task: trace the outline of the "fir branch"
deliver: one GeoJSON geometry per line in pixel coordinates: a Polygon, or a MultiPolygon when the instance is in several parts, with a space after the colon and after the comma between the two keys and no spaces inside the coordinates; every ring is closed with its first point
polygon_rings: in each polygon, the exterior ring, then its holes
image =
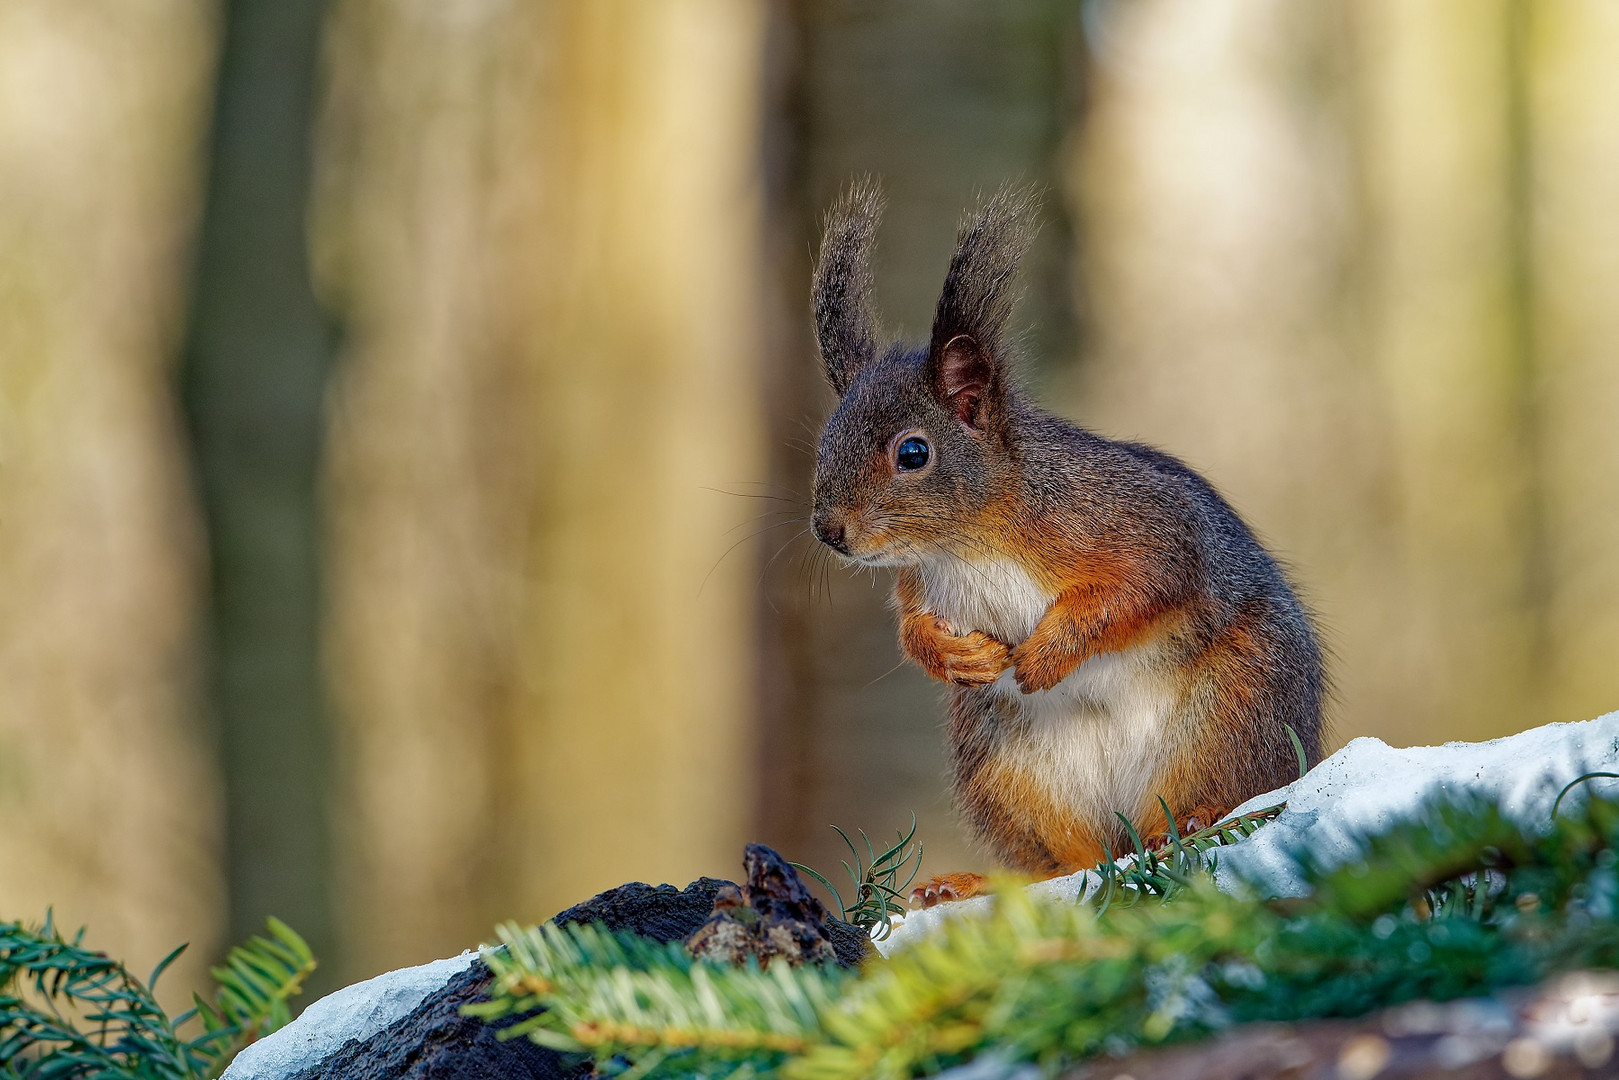
{"type": "Polygon", "coordinates": [[[0,923],[0,1077],[4,1080],[199,1080],[218,1075],[242,1046],[291,1019],[286,1000],[298,992],[315,963],[302,939],[282,923],[270,919],[270,939],[255,938],[231,951],[225,966],[212,972],[220,984],[215,1003],[196,999],[196,1008],[170,1020],[157,1003],[150,988],[185,948],[181,946],[163,959],[144,983],[108,955],[84,948],[82,929],[70,939],[62,937],[50,915],[37,930],[16,922],[0,923]],[[200,1020],[203,1031],[190,1040],[178,1032],[192,1020],[200,1020]]]}
{"type": "Polygon", "coordinates": [[[1168,804],[1160,797],[1160,803],[1166,818],[1169,842],[1160,850],[1148,849],[1132,825],[1120,815],[1137,851],[1122,859],[1110,856],[1093,869],[1099,883],[1088,892],[1103,913],[1116,904],[1126,906],[1149,899],[1167,902],[1194,881],[1212,876],[1217,848],[1245,839],[1285,810],[1285,804],[1279,804],[1225,820],[1180,837],[1168,804]]]}
{"type": "Polygon", "coordinates": [[[82,946],[83,930],[70,939],[62,937],[48,912],[44,925],[36,929],[14,922],[0,923],[0,1076],[63,1080],[85,1079],[194,1080],[197,1061],[151,994],[150,989],[115,960],[82,946]]]}

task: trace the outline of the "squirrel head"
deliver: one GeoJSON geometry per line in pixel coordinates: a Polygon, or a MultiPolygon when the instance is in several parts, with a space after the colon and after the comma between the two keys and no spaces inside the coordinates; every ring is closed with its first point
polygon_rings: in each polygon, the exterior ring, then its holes
{"type": "Polygon", "coordinates": [[[829,212],[813,285],[814,320],[826,376],[840,400],[820,439],[814,477],[813,529],[818,539],[864,565],[907,565],[922,561],[930,551],[982,548],[996,512],[994,494],[1011,491],[1017,472],[1012,431],[1011,347],[1006,327],[1016,296],[1012,288],[1017,266],[1033,235],[1033,193],[1005,188],[970,216],[960,231],[926,345],[894,343],[879,349],[871,296],[870,254],[883,200],[875,183],[854,183],[829,212]]]}

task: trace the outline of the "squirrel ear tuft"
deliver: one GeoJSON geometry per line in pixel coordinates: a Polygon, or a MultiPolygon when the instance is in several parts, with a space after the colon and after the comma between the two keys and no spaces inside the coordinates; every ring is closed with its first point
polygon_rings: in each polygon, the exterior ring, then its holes
{"type": "Polygon", "coordinates": [[[827,378],[836,392],[843,395],[861,367],[871,360],[876,350],[876,323],[871,304],[872,278],[869,258],[884,202],[879,186],[869,178],[855,180],[829,211],[813,281],[812,300],[818,342],[827,378]]]}
{"type": "Polygon", "coordinates": [[[967,370],[980,366],[988,371],[981,395],[995,391],[1003,382],[1001,376],[1009,350],[1005,328],[1017,298],[1014,286],[1018,264],[1038,231],[1034,221],[1040,195],[1035,189],[1004,186],[963,224],[936,310],[928,358],[935,373],[935,386],[943,393],[945,371],[953,368],[967,370]],[[950,357],[951,351],[962,352],[961,341],[969,344],[975,359],[967,363],[962,356],[950,357]]]}

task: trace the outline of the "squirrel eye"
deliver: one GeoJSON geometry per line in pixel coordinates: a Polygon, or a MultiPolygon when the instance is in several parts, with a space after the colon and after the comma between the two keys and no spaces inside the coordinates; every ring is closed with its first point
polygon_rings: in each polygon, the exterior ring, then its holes
{"type": "Polygon", "coordinates": [[[913,436],[905,439],[896,447],[895,460],[898,470],[907,472],[919,470],[926,466],[930,458],[930,447],[926,440],[919,437],[913,436]]]}

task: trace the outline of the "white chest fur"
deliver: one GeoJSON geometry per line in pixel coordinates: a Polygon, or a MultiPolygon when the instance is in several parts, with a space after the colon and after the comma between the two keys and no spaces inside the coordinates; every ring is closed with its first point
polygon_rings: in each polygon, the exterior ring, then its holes
{"type": "Polygon", "coordinates": [[[1016,644],[1028,637],[1055,597],[1037,582],[1016,561],[1001,559],[970,561],[957,557],[941,557],[921,567],[928,609],[951,622],[960,632],[981,631],[1010,644],[1016,644]]]}
{"type": "Polygon", "coordinates": [[[1162,642],[1150,642],[1125,651],[1100,654],[1086,660],[1052,690],[1023,695],[1009,671],[993,685],[1001,720],[992,740],[993,754],[1018,772],[1039,782],[1057,804],[1068,807],[1103,833],[1115,832],[1117,810],[1143,825],[1158,826],[1154,782],[1166,758],[1173,716],[1181,700],[1178,685],[1162,654],[1162,642]]]}
{"type": "MultiPolygon", "coordinates": [[[[1170,720],[1181,696],[1161,638],[1121,651],[1091,656],[1052,690],[1023,695],[1009,670],[993,686],[1001,718],[994,739],[994,754],[1026,776],[1040,779],[1052,798],[1111,833],[1115,810],[1136,816],[1154,805],[1153,781],[1163,761],[1170,720]]],[[[928,607],[961,631],[980,630],[1016,646],[1028,637],[1055,598],[1016,563],[1008,560],[967,561],[952,559],[921,568],[928,607]]]]}

